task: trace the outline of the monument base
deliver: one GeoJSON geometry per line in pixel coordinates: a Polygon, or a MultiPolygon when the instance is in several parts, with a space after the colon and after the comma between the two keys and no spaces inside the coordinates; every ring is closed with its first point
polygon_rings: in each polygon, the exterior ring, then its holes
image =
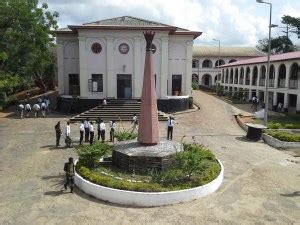
{"type": "Polygon", "coordinates": [[[154,169],[163,170],[167,169],[171,166],[174,161],[173,156],[178,152],[183,150],[183,146],[181,143],[167,140],[162,140],[156,145],[143,145],[136,141],[127,141],[121,142],[115,145],[112,155],[112,160],[114,165],[120,168],[129,172],[133,172],[133,170],[137,173],[146,173],[154,169]]]}

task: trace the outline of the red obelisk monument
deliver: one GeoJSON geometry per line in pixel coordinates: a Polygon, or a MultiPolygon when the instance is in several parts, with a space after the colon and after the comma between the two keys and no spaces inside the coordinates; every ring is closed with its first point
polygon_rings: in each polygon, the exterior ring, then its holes
{"type": "Polygon", "coordinates": [[[159,141],[158,117],[157,104],[157,99],[155,86],[154,73],[152,50],[152,43],[155,33],[151,31],[145,31],[144,34],[146,41],[146,49],[145,62],[143,84],[141,100],[141,106],[139,122],[138,135],[138,140],[141,144],[156,145],[159,141]]]}

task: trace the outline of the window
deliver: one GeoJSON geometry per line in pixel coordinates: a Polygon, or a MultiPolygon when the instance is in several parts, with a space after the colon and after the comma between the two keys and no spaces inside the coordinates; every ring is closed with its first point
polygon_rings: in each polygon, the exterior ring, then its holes
{"type": "Polygon", "coordinates": [[[103,92],[103,78],[102,74],[92,74],[92,79],[89,79],[89,91],[92,92],[103,92]]]}
{"type": "Polygon", "coordinates": [[[212,68],[212,61],[208,59],[207,59],[205,60],[204,60],[202,64],[202,68],[212,68]]]}

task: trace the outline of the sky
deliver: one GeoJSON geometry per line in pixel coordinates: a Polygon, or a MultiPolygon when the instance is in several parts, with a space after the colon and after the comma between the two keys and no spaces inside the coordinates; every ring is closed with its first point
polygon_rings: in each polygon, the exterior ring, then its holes
{"type": "MultiPolygon", "coordinates": [[[[53,0],[41,0],[49,4],[49,11],[57,11],[60,15],[58,19],[58,23],[60,28],[70,25],[74,25],[122,16],[131,16],[180,27],[195,31],[200,31],[204,33],[194,41],[195,45],[218,45],[217,41],[212,40],[217,39],[221,41],[221,45],[244,46],[256,46],[259,39],[268,38],[268,28],[270,8],[268,4],[261,4],[256,2],[256,0],[53,0]]],[[[276,24],[280,26],[280,20],[283,15],[288,15],[296,17],[300,17],[300,0],[265,0],[272,3],[273,8],[272,13],[272,24],[276,24]]],[[[272,36],[283,35],[280,28],[272,28],[272,36]]],[[[295,44],[300,45],[300,39],[297,39],[296,35],[290,35],[295,44]]]]}

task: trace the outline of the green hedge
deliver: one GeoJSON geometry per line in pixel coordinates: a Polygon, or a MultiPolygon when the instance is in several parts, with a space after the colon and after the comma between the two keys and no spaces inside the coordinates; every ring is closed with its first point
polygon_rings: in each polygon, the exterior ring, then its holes
{"type": "Polygon", "coordinates": [[[282,131],[267,131],[266,133],[271,136],[279,140],[287,142],[300,142],[300,134],[293,134],[288,132],[282,131]]]}
{"type": "Polygon", "coordinates": [[[137,133],[126,131],[118,131],[116,132],[115,133],[115,138],[119,141],[132,140],[136,138],[137,137],[137,133]]]}

